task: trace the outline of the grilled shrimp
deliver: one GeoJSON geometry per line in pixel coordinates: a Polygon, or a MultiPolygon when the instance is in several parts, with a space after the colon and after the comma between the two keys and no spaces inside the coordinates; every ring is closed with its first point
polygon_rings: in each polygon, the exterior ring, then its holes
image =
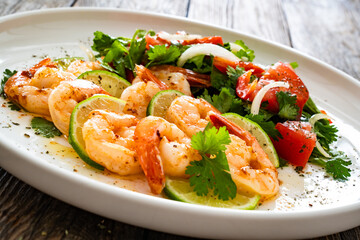
{"type": "Polygon", "coordinates": [[[54,124],[64,135],[68,135],[69,129],[70,117],[73,110],[78,103],[96,94],[104,94],[109,95],[107,92],[97,85],[89,81],[83,80],[76,80],[72,81],[64,81],[59,84],[51,93],[48,100],[50,113],[54,124]]]}
{"type": "Polygon", "coordinates": [[[75,60],[69,65],[66,71],[69,72],[73,74],[77,77],[83,73],[87,71],[96,70],[105,70],[103,69],[105,68],[101,67],[100,62],[96,61],[95,62],[80,60],[75,60]]]}
{"type": "Polygon", "coordinates": [[[278,172],[254,136],[252,136],[249,132],[216,113],[212,112],[208,116],[215,127],[227,126],[226,127],[230,134],[231,142],[227,147],[225,153],[227,157],[232,178],[240,191],[261,194],[263,199],[269,198],[277,194],[279,190],[278,172]]]}
{"type": "Polygon", "coordinates": [[[94,110],[89,114],[89,118],[85,123],[82,129],[83,136],[85,143],[86,151],[92,160],[103,166],[110,171],[122,175],[127,175],[136,174],[141,172],[141,167],[136,158],[135,152],[134,131],[138,121],[137,117],[130,115],[117,113],[105,110],[94,110]]]}
{"type": "Polygon", "coordinates": [[[191,139],[174,124],[168,122],[164,119],[159,117],[149,116],[139,121],[135,130],[136,152],[141,166],[147,178],[151,191],[155,194],[160,194],[165,184],[165,175],[180,177],[187,177],[185,173],[186,167],[189,165],[190,161],[202,159],[198,152],[191,147],[191,139]]]}
{"type": "Polygon", "coordinates": [[[182,96],[175,99],[171,104],[167,111],[165,119],[175,124],[190,137],[196,133],[200,131],[204,130],[209,121],[207,118],[209,112],[212,111],[217,112],[219,111],[206,101],[202,99],[196,99],[192,97],[186,96],[182,96]]]}
{"type": "Polygon", "coordinates": [[[51,92],[60,82],[72,80],[76,78],[73,74],[59,70],[56,63],[52,62],[50,58],[46,58],[34,66],[24,71],[20,71],[16,74],[8,79],[4,87],[5,94],[6,94],[10,101],[15,102],[28,111],[32,113],[38,114],[49,119],[50,115],[48,104],[48,99],[51,92]]]}

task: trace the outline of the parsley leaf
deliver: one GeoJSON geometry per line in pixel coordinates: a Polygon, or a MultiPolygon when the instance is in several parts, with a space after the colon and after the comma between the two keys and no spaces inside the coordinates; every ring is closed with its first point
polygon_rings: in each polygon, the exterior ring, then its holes
{"type": "Polygon", "coordinates": [[[275,127],[275,123],[271,121],[267,121],[265,120],[265,116],[260,114],[255,115],[253,114],[249,114],[244,117],[247,118],[256,123],[272,138],[276,141],[279,139],[277,138],[282,138],[281,134],[280,133],[275,127]]]}
{"type": "Polygon", "coordinates": [[[34,117],[31,122],[31,128],[35,130],[35,134],[40,135],[41,135],[47,138],[51,138],[57,136],[61,136],[62,134],[54,125],[53,123],[47,120],[40,117],[34,117]]]}
{"type": "Polygon", "coordinates": [[[299,111],[299,108],[296,103],[297,98],[296,95],[293,95],[289,92],[285,92],[281,91],[276,93],[277,101],[279,104],[279,111],[278,113],[279,117],[286,119],[292,120],[296,119],[297,116],[299,111]]]}
{"type": "Polygon", "coordinates": [[[351,175],[350,173],[351,171],[347,166],[351,165],[351,162],[347,156],[342,152],[331,152],[332,158],[328,159],[327,159],[323,157],[318,157],[322,154],[318,153],[318,155],[315,150],[308,161],[312,163],[320,166],[324,168],[325,168],[326,172],[330,175],[336,180],[344,181],[348,179],[351,175]]]}
{"type": "Polygon", "coordinates": [[[1,97],[6,98],[6,93],[5,95],[4,88],[5,84],[8,80],[11,77],[18,72],[16,70],[12,71],[8,69],[4,69],[6,70],[3,73],[3,77],[0,84],[0,96],[3,96],[1,97]]]}
{"type": "Polygon", "coordinates": [[[202,160],[198,161],[191,161],[185,173],[190,175],[190,185],[194,187],[194,191],[200,196],[208,195],[209,190],[213,190],[214,194],[219,196],[218,198],[225,201],[236,196],[236,186],[231,177],[227,160],[225,153],[226,145],[230,143],[230,137],[228,132],[224,126],[218,129],[214,128],[207,128],[203,131],[199,132],[192,137],[191,144],[194,149],[198,150],[202,157],[202,160]]]}
{"type": "Polygon", "coordinates": [[[172,45],[168,47],[164,45],[156,45],[152,47],[151,47],[147,53],[150,61],[146,66],[147,67],[155,65],[168,64],[174,63],[180,56],[181,54],[179,48],[173,45],[172,45]]]}
{"type": "Polygon", "coordinates": [[[234,42],[236,43],[234,44],[240,45],[242,49],[235,53],[235,55],[244,61],[247,61],[252,62],[255,57],[254,51],[250,49],[249,48],[242,40],[238,40],[234,42]]]}

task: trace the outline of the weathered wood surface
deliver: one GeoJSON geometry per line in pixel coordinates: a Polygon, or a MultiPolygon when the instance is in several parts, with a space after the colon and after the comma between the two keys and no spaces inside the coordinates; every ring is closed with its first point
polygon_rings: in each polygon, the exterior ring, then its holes
{"type": "MultiPolygon", "coordinates": [[[[254,35],[292,47],[326,62],[340,69],[354,77],[360,80],[360,0],[301,0],[221,0],[150,0],[146,1],[136,0],[111,0],[0,0],[0,16],[31,10],[48,8],[65,7],[109,7],[156,12],[186,17],[216,25],[223,26],[254,35]]],[[[0,167],[0,239],[156,239],[189,239],[189,238],[157,232],[133,226],[104,218],[69,205],[40,192],[19,180],[0,167]]],[[[360,239],[360,226],[347,231],[329,236],[325,236],[317,239],[360,239]]]]}

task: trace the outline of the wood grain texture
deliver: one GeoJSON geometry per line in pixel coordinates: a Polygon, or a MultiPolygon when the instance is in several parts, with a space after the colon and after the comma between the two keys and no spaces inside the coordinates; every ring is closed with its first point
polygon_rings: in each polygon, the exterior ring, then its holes
{"type": "MultiPolygon", "coordinates": [[[[290,46],[324,61],[360,79],[360,0],[341,0],[337,1],[315,0],[221,0],[151,0],[147,1],[137,0],[6,0],[0,0],[0,16],[8,15],[13,13],[44,8],[67,7],[111,7],[142,11],[148,11],[173,15],[182,16],[220,26],[226,27],[290,46]]],[[[0,239],[150,239],[184,240],[189,238],[158,232],[141,228],[104,218],[69,205],[53,198],[35,189],[19,180],[0,168],[0,239]]],[[[317,240],[360,239],[360,226],[344,232],[315,239],[317,240]]]]}

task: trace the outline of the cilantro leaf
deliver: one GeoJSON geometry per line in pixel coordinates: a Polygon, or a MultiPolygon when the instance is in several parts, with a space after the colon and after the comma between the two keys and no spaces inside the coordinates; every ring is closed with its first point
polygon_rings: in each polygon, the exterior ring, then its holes
{"type": "Polygon", "coordinates": [[[297,98],[296,95],[293,95],[289,92],[285,92],[281,91],[276,93],[277,102],[279,103],[279,111],[278,113],[279,117],[286,119],[292,120],[296,119],[297,115],[298,115],[299,109],[298,105],[296,103],[297,98]]]}
{"type": "Polygon", "coordinates": [[[334,151],[330,153],[332,157],[333,158],[327,159],[321,156],[321,154],[316,152],[314,150],[309,160],[312,163],[320,166],[324,168],[325,168],[326,172],[330,175],[336,180],[344,181],[348,179],[351,175],[350,173],[351,171],[347,166],[351,165],[351,162],[347,156],[342,152],[338,152],[334,151]]]}
{"type": "Polygon", "coordinates": [[[297,62],[291,62],[290,65],[293,69],[295,69],[299,66],[297,62]]]}
{"type": "Polygon", "coordinates": [[[191,144],[194,149],[198,150],[202,157],[202,160],[198,161],[191,161],[185,173],[190,175],[190,185],[194,186],[194,190],[199,196],[208,195],[209,190],[213,190],[214,194],[219,196],[218,198],[225,201],[236,196],[236,186],[231,177],[227,160],[225,153],[226,145],[230,143],[230,135],[224,126],[218,129],[214,128],[207,128],[203,131],[199,132],[192,137],[191,144]]]}
{"type": "Polygon", "coordinates": [[[16,70],[12,71],[8,69],[4,69],[6,70],[3,73],[3,78],[1,79],[0,88],[0,96],[3,96],[1,97],[6,98],[6,93],[5,95],[4,89],[5,85],[9,78],[16,74],[17,72],[16,70]]]}
{"type": "Polygon", "coordinates": [[[281,134],[280,133],[275,127],[275,126],[274,122],[270,121],[266,121],[264,115],[258,114],[256,115],[250,114],[246,115],[245,118],[247,118],[256,123],[272,138],[276,141],[279,139],[277,138],[282,138],[281,134]]]}
{"type": "Polygon", "coordinates": [[[330,124],[328,120],[321,120],[316,122],[314,127],[314,131],[316,134],[318,140],[322,147],[323,147],[327,150],[331,149],[330,148],[330,144],[336,141],[338,136],[337,135],[338,130],[335,125],[330,124]]]}
{"type": "Polygon", "coordinates": [[[196,72],[203,73],[210,73],[212,69],[212,57],[211,57],[204,55],[199,55],[187,60],[187,61],[184,66],[184,68],[190,69],[196,72]]]}
{"type": "Polygon", "coordinates": [[[164,45],[156,45],[152,47],[151,47],[147,53],[150,61],[146,66],[147,67],[155,65],[168,64],[174,63],[179,57],[181,53],[180,52],[179,48],[175,47],[177,46],[172,45],[168,47],[164,45]]]}
{"type": "Polygon", "coordinates": [[[249,48],[242,40],[238,40],[234,42],[236,43],[235,44],[239,45],[242,49],[235,53],[235,55],[244,61],[247,61],[252,62],[255,57],[254,51],[250,49],[249,48]]]}
{"type": "Polygon", "coordinates": [[[35,134],[40,135],[41,135],[47,138],[51,138],[57,136],[61,136],[62,134],[54,125],[53,123],[47,120],[40,117],[34,117],[31,122],[31,128],[35,130],[35,134]]]}
{"type": "MultiPolygon", "coordinates": [[[[131,59],[133,64],[140,64],[143,57],[145,53],[146,49],[146,42],[145,37],[147,33],[145,30],[137,30],[134,34],[130,44],[129,53],[131,59]]],[[[131,66],[131,69],[134,69],[134,66],[131,66]]]]}

